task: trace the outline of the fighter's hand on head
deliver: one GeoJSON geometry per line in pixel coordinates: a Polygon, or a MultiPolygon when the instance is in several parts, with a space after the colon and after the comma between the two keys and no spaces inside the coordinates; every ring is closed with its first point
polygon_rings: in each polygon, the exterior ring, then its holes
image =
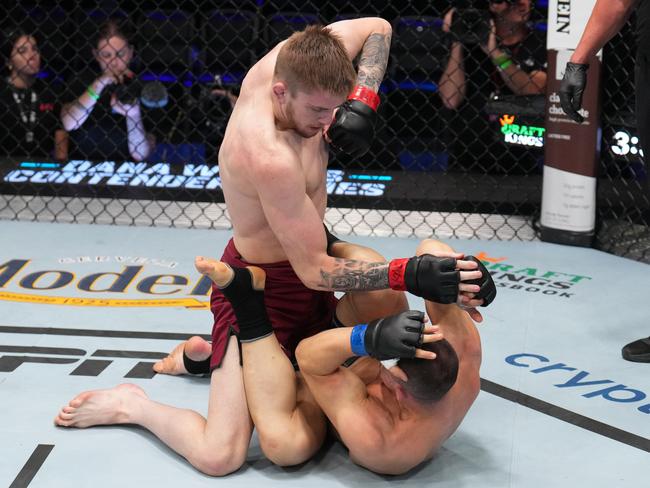
{"type": "Polygon", "coordinates": [[[360,157],[368,151],[374,138],[374,128],[377,116],[376,110],[379,103],[379,96],[369,88],[358,86],[348,98],[336,111],[334,118],[325,135],[326,140],[336,149],[355,157],[360,157]]]}
{"type": "Polygon", "coordinates": [[[434,359],[419,348],[423,343],[443,339],[436,326],[426,325],[426,317],[422,311],[410,310],[399,314],[372,321],[368,324],[355,326],[352,331],[350,340],[353,353],[360,355],[369,355],[380,360],[399,358],[425,357],[434,359]]]}
{"type": "Polygon", "coordinates": [[[586,85],[588,64],[581,64],[568,62],[566,66],[563,78],[560,86],[559,93],[560,103],[563,110],[570,118],[576,122],[581,123],[584,121],[584,117],[578,113],[582,105],[582,98],[586,85]]]}

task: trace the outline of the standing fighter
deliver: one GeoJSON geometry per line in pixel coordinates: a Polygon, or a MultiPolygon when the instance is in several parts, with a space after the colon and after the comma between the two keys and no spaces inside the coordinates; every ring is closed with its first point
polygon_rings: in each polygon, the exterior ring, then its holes
{"type": "MultiPolygon", "coordinates": [[[[560,90],[561,105],[566,114],[580,124],[584,119],[578,112],[581,106],[582,97],[587,81],[588,59],[596,54],[623,26],[636,6],[637,24],[637,47],[635,73],[637,129],[646,164],[646,197],[650,201],[650,167],[647,163],[650,152],[650,83],[650,0],[598,0],[593,10],[579,43],[566,67],[560,90]]],[[[631,342],[622,349],[622,355],[626,360],[638,362],[650,362],[650,337],[631,342]]]]}
{"type": "MultiPolygon", "coordinates": [[[[247,404],[236,336],[242,342],[274,332],[289,358],[300,340],[331,326],[336,304],[332,291],[352,291],[337,310],[340,320],[357,323],[356,310],[372,311],[376,318],[407,309],[404,290],[437,302],[452,303],[460,300],[479,321],[480,313],[473,308],[482,304],[478,285],[461,282],[481,278],[475,262],[462,260],[458,252],[443,258],[425,255],[387,262],[374,251],[355,245],[343,258],[327,255],[328,244],[337,240],[332,236],[327,237],[322,224],[326,205],[326,176],[328,148],[324,133],[333,146],[357,155],[365,153],[371,143],[378,99],[377,92],[387,64],[391,33],[390,23],[375,17],[338,22],[326,28],[311,26],[278,45],[249,70],[226,130],[219,156],[220,173],[235,237],[229,242],[221,260],[237,268],[254,263],[266,271],[265,303],[272,327],[260,320],[242,332],[229,301],[213,286],[212,309],[215,317],[212,338],[210,401],[207,420],[194,411],[179,409],[153,402],[135,385],[121,385],[113,389],[82,393],[61,409],[55,421],[58,425],[84,427],[101,424],[132,423],[147,428],[202,472],[217,476],[236,471],[245,460],[253,426],[247,404]],[[358,75],[351,61],[359,56],[358,75]]],[[[183,369],[195,368],[190,350],[183,369]]]]}

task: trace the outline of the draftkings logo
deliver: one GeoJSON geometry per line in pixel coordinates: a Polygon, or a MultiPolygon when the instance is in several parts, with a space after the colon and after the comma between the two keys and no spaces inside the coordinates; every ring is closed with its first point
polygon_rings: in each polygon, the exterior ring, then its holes
{"type": "Polygon", "coordinates": [[[570,298],[574,296],[574,290],[592,277],[574,274],[566,272],[537,267],[519,266],[507,263],[507,257],[493,257],[481,252],[475,256],[482,261],[490,273],[498,288],[506,288],[527,293],[533,293],[562,298],[570,298]]]}
{"type": "Polygon", "coordinates": [[[499,118],[501,126],[501,131],[504,137],[504,143],[534,147],[543,147],[544,143],[544,134],[546,129],[544,127],[540,127],[515,123],[517,118],[513,115],[505,114],[499,118]]]}
{"type": "Polygon", "coordinates": [[[209,305],[208,297],[211,287],[210,279],[202,275],[193,277],[172,273],[177,263],[152,258],[128,256],[78,256],[59,259],[55,267],[43,269],[35,266],[31,259],[17,258],[0,263],[0,300],[57,305],[92,307],[183,307],[191,309],[206,309],[209,305]],[[157,270],[150,272],[151,268],[165,268],[164,274],[157,270]],[[78,272],[79,267],[84,268],[82,273],[78,272]],[[87,270],[91,265],[96,269],[87,270]],[[98,268],[106,270],[98,272],[98,268]]]}

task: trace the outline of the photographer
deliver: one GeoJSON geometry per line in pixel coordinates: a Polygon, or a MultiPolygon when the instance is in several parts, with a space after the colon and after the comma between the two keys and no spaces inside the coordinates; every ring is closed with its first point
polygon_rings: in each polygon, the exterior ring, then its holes
{"type": "Polygon", "coordinates": [[[129,68],[129,64],[133,58],[134,50],[129,41],[123,26],[114,20],[109,20],[100,30],[93,54],[101,69],[99,76],[91,72],[75,76],[73,83],[69,90],[71,102],[63,106],[61,113],[62,124],[70,132],[74,143],[73,156],[86,159],[109,159],[142,161],[150,155],[154,146],[153,137],[146,132],[139,100],[129,94],[129,84],[134,83],[136,76],[129,68]]]}
{"type": "MultiPolygon", "coordinates": [[[[468,87],[467,72],[483,74],[483,80],[474,80],[469,89],[479,93],[483,87],[489,88],[493,94],[504,94],[527,95],[544,93],[546,85],[546,47],[545,36],[531,29],[529,23],[532,7],[532,0],[490,0],[484,26],[470,26],[463,16],[464,11],[457,11],[453,8],[444,16],[443,31],[451,33],[453,38],[448,63],[439,81],[439,91],[443,104],[450,109],[457,109],[468,95],[468,87]],[[472,63],[476,69],[468,69],[472,63]]],[[[485,101],[489,94],[483,93],[485,101]]]]}
{"type": "Polygon", "coordinates": [[[450,10],[445,16],[443,28],[451,36],[450,56],[439,82],[439,92],[445,113],[447,131],[442,136],[447,147],[450,170],[504,175],[526,175],[541,172],[542,158],[541,153],[525,145],[506,143],[500,129],[500,116],[507,112],[495,113],[489,106],[494,100],[515,97],[514,104],[522,104],[529,109],[534,105],[534,96],[545,93],[546,77],[546,35],[533,29],[530,23],[532,0],[491,0],[482,11],[476,9],[450,10]]]}

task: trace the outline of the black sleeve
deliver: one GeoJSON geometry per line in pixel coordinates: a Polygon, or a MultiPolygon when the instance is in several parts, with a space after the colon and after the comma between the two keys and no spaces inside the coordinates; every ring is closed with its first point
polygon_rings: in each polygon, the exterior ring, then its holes
{"type": "Polygon", "coordinates": [[[0,150],[3,157],[11,154],[14,150],[16,145],[15,138],[18,133],[16,127],[17,123],[13,115],[15,113],[10,104],[14,100],[11,100],[11,94],[10,90],[3,80],[0,80],[0,111],[3,115],[2,120],[0,120],[0,150]]]}
{"type": "Polygon", "coordinates": [[[65,94],[65,84],[61,82],[54,82],[47,85],[43,91],[42,94],[41,100],[53,107],[50,118],[52,119],[50,125],[53,130],[63,129],[63,127],[60,116],[62,106],[65,94]]]}
{"type": "Polygon", "coordinates": [[[66,104],[76,100],[86,91],[88,87],[97,77],[91,72],[82,72],[69,75],[67,78],[64,87],[61,91],[61,103],[66,104]]]}

